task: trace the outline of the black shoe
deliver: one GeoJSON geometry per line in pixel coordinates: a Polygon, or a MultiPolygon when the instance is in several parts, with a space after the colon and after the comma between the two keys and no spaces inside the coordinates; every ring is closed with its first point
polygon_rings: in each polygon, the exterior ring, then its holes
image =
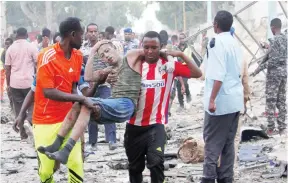
{"type": "Polygon", "coordinates": [[[217,183],[233,183],[233,178],[225,178],[223,179],[217,179],[217,183]]]}
{"type": "Polygon", "coordinates": [[[212,179],[202,178],[201,183],[215,183],[215,179],[212,179]]]}

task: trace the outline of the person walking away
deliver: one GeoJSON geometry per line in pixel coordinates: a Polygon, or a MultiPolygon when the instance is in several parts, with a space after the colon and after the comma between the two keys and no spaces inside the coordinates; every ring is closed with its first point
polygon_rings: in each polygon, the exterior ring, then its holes
{"type": "MultiPolygon", "coordinates": [[[[1,90],[0,92],[1,102],[5,101],[4,100],[4,89],[5,85],[4,87],[6,76],[5,69],[4,64],[5,66],[5,57],[7,49],[13,44],[13,40],[11,38],[7,38],[5,41],[5,45],[3,51],[2,49],[1,58],[0,68],[1,70],[1,86],[0,90],[1,90]]],[[[9,92],[7,92],[10,104],[11,110],[15,110],[13,108],[12,98],[11,97],[11,93],[9,92]]]]}
{"type": "Polygon", "coordinates": [[[287,108],[286,100],[287,80],[287,35],[281,33],[282,21],[278,18],[274,18],[270,24],[271,30],[274,36],[274,40],[270,47],[266,44],[266,48],[269,48],[268,53],[268,59],[264,60],[259,66],[251,75],[253,77],[257,75],[257,74],[267,68],[266,83],[266,92],[265,90],[266,98],[266,108],[268,127],[267,125],[266,133],[270,136],[277,134],[277,132],[275,129],[275,120],[278,124],[278,131],[280,135],[285,135],[287,126],[286,122],[287,108]],[[275,112],[277,106],[279,112],[278,117],[275,117],[275,112]]]}
{"type": "MultiPolygon", "coordinates": [[[[7,91],[12,93],[11,94],[14,108],[15,118],[17,117],[20,111],[22,105],[26,96],[30,90],[30,87],[33,80],[33,76],[35,73],[38,51],[36,47],[31,43],[26,40],[28,36],[26,28],[18,28],[16,36],[16,41],[7,49],[5,57],[6,78],[7,86],[7,91]]],[[[27,112],[26,119],[32,125],[32,115],[33,105],[27,112]]],[[[21,139],[27,139],[28,137],[24,129],[20,129],[20,133],[21,139]]]]}
{"type": "Polygon", "coordinates": [[[206,75],[204,93],[204,109],[205,111],[203,136],[205,144],[204,151],[204,158],[202,183],[214,183],[216,179],[218,183],[233,183],[233,170],[235,154],[234,147],[234,140],[237,130],[240,111],[244,109],[243,90],[241,79],[242,56],[240,47],[235,39],[230,35],[230,29],[233,23],[233,17],[231,13],[227,11],[218,11],[214,19],[214,31],[217,35],[215,37],[215,44],[208,47],[208,57],[205,64],[205,71],[206,75]],[[220,156],[220,165],[218,168],[217,163],[220,156]]]}

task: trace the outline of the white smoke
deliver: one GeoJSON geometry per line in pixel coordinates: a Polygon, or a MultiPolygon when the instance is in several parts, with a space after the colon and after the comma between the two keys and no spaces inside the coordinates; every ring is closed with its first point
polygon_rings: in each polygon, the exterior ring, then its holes
{"type": "Polygon", "coordinates": [[[132,30],[137,33],[144,33],[151,30],[156,31],[158,32],[162,30],[167,30],[165,31],[169,32],[169,27],[163,24],[157,19],[156,15],[156,11],[158,11],[160,7],[159,8],[159,4],[155,2],[156,3],[149,4],[143,12],[140,19],[134,21],[133,23],[132,30]]]}

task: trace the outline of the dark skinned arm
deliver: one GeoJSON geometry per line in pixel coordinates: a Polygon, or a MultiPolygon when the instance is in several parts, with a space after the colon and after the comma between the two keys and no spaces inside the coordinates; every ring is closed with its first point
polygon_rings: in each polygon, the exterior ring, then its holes
{"type": "Polygon", "coordinates": [[[77,83],[73,83],[72,90],[72,94],[78,94],[77,89],[77,83]]]}
{"type": "Polygon", "coordinates": [[[222,85],[222,82],[220,81],[214,80],[214,82],[210,98],[208,110],[212,113],[214,113],[216,110],[215,100],[222,85]]]}
{"type": "Polygon", "coordinates": [[[46,98],[57,101],[64,102],[76,102],[83,103],[85,99],[85,97],[77,94],[72,94],[63,92],[54,88],[43,88],[43,92],[45,97],[46,98]]]}
{"type": "Polygon", "coordinates": [[[11,65],[5,65],[6,79],[7,87],[10,87],[10,83],[11,71],[11,65]]]}
{"type": "Polygon", "coordinates": [[[186,64],[190,70],[191,74],[191,78],[200,78],[202,76],[202,72],[201,71],[194,61],[193,61],[182,52],[179,52],[179,57],[183,58],[182,59],[186,64]]]}
{"type": "Polygon", "coordinates": [[[216,81],[215,79],[213,86],[210,98],[210,102],[214,102],[222,85],[222,82],[220,81],[216,81]]]}
{"type": "Polygon", "coordinates": [[[14,124],[13,125],[13,129],[18,133],[20,128],[23,128],[25,117],[26,119],[26,112],[31,106],[34,102],[34,91],[30,90],[26,96],[25,98],[22,106],[18,116],[17,117],[14,124]]]}

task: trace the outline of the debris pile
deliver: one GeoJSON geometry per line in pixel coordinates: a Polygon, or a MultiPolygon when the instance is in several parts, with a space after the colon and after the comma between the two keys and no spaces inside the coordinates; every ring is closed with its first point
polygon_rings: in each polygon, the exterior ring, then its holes
{"type": "Polygon", "coordinates": [[[196,163],[203,162],[204,160],[204,143],[200,143],[202,142],[191,137],[190,137],[185,140],[179,149],[178,153],[178,157],[185,163],[196,163]]]}

